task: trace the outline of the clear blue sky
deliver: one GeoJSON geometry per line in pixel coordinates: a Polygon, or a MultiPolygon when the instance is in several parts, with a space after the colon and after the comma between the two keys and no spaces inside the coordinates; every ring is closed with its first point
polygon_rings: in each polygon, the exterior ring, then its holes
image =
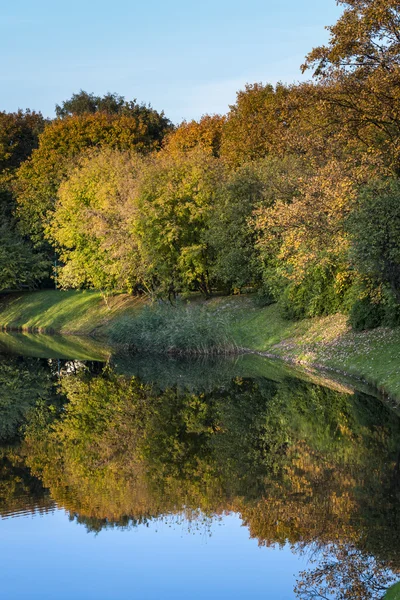
{"type": "Polygon", "coordinates": [[[0,5],[0,52],[2,57],[0,75],[0,110],[13,111],[20,107],[40,110],[47,116],[54,116],[54,106],[80,89],[101,94],[109,91],[150,103],[159,110],[163,109],[174,122],[199,117],[205,113],[224,113],[235,100],[235,93],[247,82],[293,82],[301,79],[299,67],[307,51],[329,38],[323,26],[335,23],[340,12],[334,0],[205,0],[198,2],[187,0],[70,0],[64,3],[51,0],[3,0],[0,5]]]}

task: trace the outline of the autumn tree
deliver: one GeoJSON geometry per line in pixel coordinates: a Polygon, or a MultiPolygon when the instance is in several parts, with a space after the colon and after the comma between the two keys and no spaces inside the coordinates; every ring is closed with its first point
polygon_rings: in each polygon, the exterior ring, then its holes
{"type": "MultiPolygon", "coordinates": [[[[382,600],[386,591],[396,581],[396,577],[388,567],[387,563],[363,552],[350,543],[340,542],[336,544],[328,544],[320,550],[316,547],[318,562],[317,567],[301,573],[301,578],[297,583],[295,590],[297,598],[301,600],[328,600],[334,593],[334,598],[341,600],[382,600]]],[[[317,562],[314,558],[312,562],[317,562]]]]}
{"type": "Polygon", "coordinates": [[[262,259],[260,255],[259,232],[255,225],[254,215],[269,209],[280,201],[287,203],[291,202],[296,193],[298,177],[305,175],[305,164],[294,157],[279,158],[270,156],[260,160],[248,163],[227,174],[225,180],[221,181],[210,218],[207,237],[214,252],[215,257],[212,269],[215,278],[228,288],[240,289],[246,286],[259,287],[262,279],[262,259]]]}
{"type": "Polygon", "coordinates": [[[32,152],[38,145],[38,138],[45,125],[45,121],[40,113],[19,110],[15,113],[0,112],[0,211],[3,217],[11,218],[14,208],[13,183],[16,171],[21,164],[29,158],[32,152]]]}
{"type": "Polygon", "coordinates": [[[155,128],[152,115],[140,111],[136,114],[109,114],[105,112],[86,113],[69,116],[54,121],[46,127],[39,140],[39,146],[33,153],[31,158],[22,165],[18,173],[17,201],[18,205],[17,211],[20,221],[20,227],[23,233],[29,234],[36,244],[43,244],[43,230],[47,225],[51,217],[60,184],[67,177],[69,170],[83,151],[93,148],[109,148],[123,151],[132,150],[142,154],[147,154],[159,148],[161,139],[170,126],[165,119],[155,128]]]}
{"type": "Polygon", "coordinates": [[[398,2],[394,0],[338,0],[338,4],[343,6],[344,12],[335,25],[328,27],[330,38],[328,45],[317,47],[309,53],[303,66],[303,70],[311,69],[317,81],[324,86],[328,85],[329,92],[326,96],[326,103],[331,106],[339,107],[346,112],[342,123],[352,137],[361,140],[367,152],[373,152],[383,157],[385,164],[395,173],[399,173],[400,149],[399,151],[400,121],[398,110],[400,99],[400,37],[399,33],[400,13],[398,2]]]}
{"type": "Polygon", "coordinates": [[[87,153],[79,161],[76,167],[60,187],[54,213],[46,232],[47,238],[56,246],[62,265],[58,272],[58,282],[64,288],[75,288],[88,287],[109,291],[121,290],[132,291],[140,279],[140,269],[137,242],[132,234],[135,215],[134,194],[137,174],[143,165],[139,155],[107,149],[87,153]]]}
{"type": "Polygon", "coordinates": [[[218,115],[205,115],[198,121],[193,120],[188,122],[184,121],[174,131],[167,135],[165,142],[165,148],[171,154],[189,151],[197,147],[205,152],[217,157],[220,155],[221,140],[226,117],[218,115]]]}
{"type": "Polygon", "coordinates": [[[223,128],[221,148],[221,156],[227,160],[229,164],[235,167],[252,160],[262,158],[270,153],[276,154],[282,141],[282,134],[288,126],[288,106],[287,102],[290,95],[290,87],[280,84],[275,87],[270,84],[255,83],[251,85],[247,84],[245,88],[237,93],[236,103],[230,107],[226,122],[223,128]]]}

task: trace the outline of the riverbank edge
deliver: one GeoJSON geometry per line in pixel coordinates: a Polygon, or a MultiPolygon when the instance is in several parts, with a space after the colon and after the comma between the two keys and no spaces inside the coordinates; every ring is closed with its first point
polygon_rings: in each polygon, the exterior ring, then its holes
{"type": "MultiPolygon", "coordinates": [[[[217,316],[224,315],[228,324],[229,332],[240,354],[253,354],[276,360],[280,360],[303,369],[339,375],[371,386],[381,394],[397,403],[400,403],[400,328],[392,329],[381,328],[363,332],[354,332],[348,327],[345,315],[334,315],[295,322],[286,321],[280,315],[277,306],[256,307],[251,297],[245,296],[215,298],[207,302],[207,308],[217,316]]],[[[122,295],[109,299],[107,305],[99,292],[56,291],[41,291],[0,297],[0,330],[23,333],[37,333],[87,336],[109,343],[111,330],[121,318],[135,318],[146,303],[143,299],[122,295]]]]}

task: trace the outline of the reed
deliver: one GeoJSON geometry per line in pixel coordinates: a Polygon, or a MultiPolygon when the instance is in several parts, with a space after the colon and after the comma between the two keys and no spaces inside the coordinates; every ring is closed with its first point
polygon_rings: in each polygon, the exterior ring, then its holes
{"type": "Polygon", "coordinates": [[[188,355],[209,355],[234,354],[238,352],[238,348],[229,332],[228,318],[203,306],[178,304],[173,306],[164,303],[145,307],[138,315],[133,318],[126,316],[114,323],[110,331],[111,341],[126,346],[135,351],[163,354],[188,355]]]}

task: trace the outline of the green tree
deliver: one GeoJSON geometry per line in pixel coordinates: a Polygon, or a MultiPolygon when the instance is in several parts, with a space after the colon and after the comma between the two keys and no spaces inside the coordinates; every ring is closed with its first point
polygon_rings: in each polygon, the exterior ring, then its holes
{"type": "Polygon", "coordinates": [[[46,362],[41,359],[29,358],[6,357],[2,356],[0,364],[0,440],[2,444],[12,442],[20,435],[20,428],[25,424],[29,414],[36,404],[42,402],[49,403],[55,401],[56,395],[55,382],[46,362]]]}
{"type": "Polygon", "coordinates": [[[16,231],[13,213],[15,208],[14,187],[16,171],[21,164],[28,159],[32,152],[38,146],[38,138],[45,125],[45,121],[40,113],[21,110],[15,113],[0,112],[0,292],[9,289],[18,289],[23,285],[33,287],[39,279],[47,273],[47,267],[42,257],[34,254],[33,249],[16,231]]]}
{"type": "Polygon", "coordinates": [[[141,277],[137,243],[132,233],[135,216],[135,203],[134,194],[137,175],[144,163],[138,155],[104,149],[85,154],[67,179],[61,184],[58,194],[58,198],[47,233],[49,241],[55,245],[61,261],[58,280],[61,286],[67,288],[90,287],[108,292],[117,290],[132,291],[140,280],[141,277]]]}
{"type": "Polygon", "coordinates": [[[349,229],[351,237],[351,254],[355,268],[379,284],[385,284],[390,288],[398,303],[400,303],[400,180],[391,178],[384,180],[376,180],[362,188],[358,196],[355,209],[349,217],[349,229]]]}
{"type": "Polygon", "coordinates": [[[163,111],[160,113],[150,106],[143,103],[138,103],[135,99],[131,101],[127,101],[124,97],[114,93],[107,93],[103,97],[81,90],[79,93],[73,94],[71,98],[62,102],[62,105],[56,105],[56,115],[60,118],[64,118],[74,116],[81,116],[87,114],[104,113],[110,115],[123,115],[138,119],[147,123],[151,132],[152,137],[160,142],[162,141],[166,132],[172,129],[172,124],[165,116],[163,111]]]}
{"type": "Polygon", "coordinates": [[[199,290],[207,296],[211,293],[212,282],[210,276],[210,269],[212,262],[212,252],[205,235],[207,225],[224,171],[224,167],[218,160],[198,148],[190,152],[172,155],[167,152],[162,152],[149,162],[139,181],[137,195],[138,220],[135,229],[145,275],[144,282],[149,290],[159,294],[171,296],[182,290],[199,290]]]}
{"type": "Polygon", "coordinates": [[[48,273],[48,261],[40,254],[34,252],[32,246],[21,238],[18,233],[10,229],[9,223],[3,223],[0,227],[0,292],[7,290],[16,290],[25,287],[34,288],[37,283],[48,273]]]}
{"type": "Polygon", "coordinates": [[[213,250],[214,256],[211,272],[215,281],[220,282],[228,290],[234,288],[238,289],[258,283],[260,278],[260,266],[256,243],[257,236],[252,221],[253,212],[260,204],[263,199],[264,184],[258,164],[250,164],[240,168],[235,172],[230,173],[220,187],[209,220],[206,238],[213,250]]]}

